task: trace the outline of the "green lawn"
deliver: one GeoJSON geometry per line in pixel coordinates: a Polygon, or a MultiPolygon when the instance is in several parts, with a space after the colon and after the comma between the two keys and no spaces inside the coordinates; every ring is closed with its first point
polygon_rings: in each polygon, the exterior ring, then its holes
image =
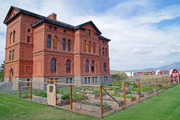
{"type": "MultiPolygon", "coordinates": [[[[151,119],[163,120],[167,119],[168,120],[175,120],[180,119],[180,84],[164,92],[160,93],[160,94],[145,101],[130,108],[108,116],[108,117],[103,118],[108,120],[125,119],[134,120],[132,119],[143,120],[153,120],[151,119]]],[[[0,94],[0,119],[52,119],[71,119],[84,120],[99,119],[97,118],[75,113],[60,109],[40,104],[23,100],[2,94],[0,94]]]]}

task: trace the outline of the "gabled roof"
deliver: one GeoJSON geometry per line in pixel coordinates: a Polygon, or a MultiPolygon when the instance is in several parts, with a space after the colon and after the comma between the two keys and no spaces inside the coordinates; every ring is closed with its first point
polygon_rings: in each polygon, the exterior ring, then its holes
{"type": "MultiPolygon", "coordinates": [[[[40,20],[35,23],[32,24],[32,26],[33,28],[45,22],[46,23],[47,23],[59,26],[65,28],[73,30],[81,29],[84,30],[86,29],[82,27],[87,24],[91,24],[92,26],[97,32],[94,33],[98,35],[99,35],[103,34],[100,31],[92,21],[89,21],[79,25],[75,26],[59,21],[52,19],[49,18],[41,15],[35,14],[37,13],[30,12],[28,11],[17,7],[11,6],[6,16],[6,18],[5,18],[3,23],[6,24],[7,24],[18,16],[18,15],[23,14],[27,15],[40,19],[40,20]],[[16,9],[18,12],[13,16],[9,19],[8,17],[9,17],[13,9],[16,9]]],[[[106,41],[110,41],[110,39],[106,38],[103,36],[99,36],[99,39],[106,40],[106,41]]]]}
{"type": "Polygon", "coordinates": [[[89,22],[86,22],[82,24],[76,26],[75,29],[78,29],[82,27],[87,24],[91,24],[95,30],[96,30],[99,35],[102,34],[100,31],[95,25],[92,21],[87,21],[89,22]]]}
{"type": "Polygon", "coordinates": [[[100,39],[108,41],[112,41],[111,40],[105,37],[100,35],[99,38],[100,39]]]}

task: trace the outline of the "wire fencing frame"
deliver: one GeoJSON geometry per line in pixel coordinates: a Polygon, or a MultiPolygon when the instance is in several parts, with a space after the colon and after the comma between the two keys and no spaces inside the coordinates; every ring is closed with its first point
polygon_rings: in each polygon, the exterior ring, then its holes
{"type": "MultiPolygon", "coordinates": [[[[149,87],[149,89],[147,93],[149,93],[147,97],[145,98],[153,97],[153,94],[157,95],[158,93],[162,91],[163,90],[159,90],[159,88],[163,89],[164,91],[167,90],[168,90],[169,86],[170,88],[172,84],[174,84],[173,87],[177,84],[173,83],[175,82],[171,82],[171,77],[169,76],[160,76],[156,77],[151,77],[153,78],[147,77],[149,78],[145,77],[146,79],[143,79],[143,81],[139,80],[136,83],[136,80],[133,80],[134,85],[135,84],[138,84],[138,89],[137,91],[139,99],[139,102],[141,102],[142,98],[140,97],[141,93],[142,92],[140,88],[144,86],[147,87],[149,87]],[[155,86],[154,88],[154,92],[152,95],[151,91],[151,87],[154,85],[155,86]],[[161,87],[158,86],[162,85],[161,86],[161,87]]],[[[102,85],[98,85],[82,84],[74,84],[58,83],[54,83],[58,86],[59,85],[65,85],[70,87],[71,86],[70,90],[71,88],[73,92],[73,86],[77,85],[78,86],[90,86],[99,87],[100,97],[100,101],[102,101],[100,106],[101,110],[100,108],[101,117],[103,117],[103,111],[101,106],[102,106],[103,101],[102,96],[103,96],[101,91],[106,88],[101,87],[103,86],[102,85]]],[[[18,84],[18,90],[15,91],[16,98],[17,97],[19,97],[20,89],[20,83],[30,83],[30,89],[28,89],[30,94],[29,99],[32,100],[33,88],[32,90],[33,83],[36,84],[37,84],[38,88],[39,91],[40,89],[41,84],[46,84],[46,82],[42,82],[26,81],[19,81],[18,84]]],[[[12,91],[10,90],[8,90],[4,92],[7,94],[10,95],[12,94],[12,91]]],[[[0,92],[3,92],[2,87],[1,87],[3,83],[0,83],[0,92]]],[[[125,103],[124,106],[126,106],[126,100],[125,95],[127,93],[124,93],[124,99],[125,103]]],[[[72,98],[72,93],[71,96],[71,107],[73,103],[72,98]]],[[[72,108],[70,108],[70,111],[76,112],[78,111],[74,111],[72,106],[72,108]]],[[[125,88],[123,92],[126,90],[126,85],[125,88]]],[[[123,83],[123,88],[124,86],[124,81],[123,83]]],[[[12,84],[14,83],[10,83],[8,84],[12,84]]],[[[24,89],[23,89],[21,90],[26,90],[24,89]]],[[[57,98],[57,93],[56,96],[57,98]]],[[[55,107],[57,107],[56,105],[55,107]]],[[[83,114],[82,112],[81,114],[83,114]]],[[[86,115],[88,115],[87,113],[86,115]]],[[[17,86],[17,83],[16,84],[17,86]]],[[[57,99],[56,100],[57,102],[57,99]]],[[[56,104],[57,106],[57,103],[56,104]]]]}

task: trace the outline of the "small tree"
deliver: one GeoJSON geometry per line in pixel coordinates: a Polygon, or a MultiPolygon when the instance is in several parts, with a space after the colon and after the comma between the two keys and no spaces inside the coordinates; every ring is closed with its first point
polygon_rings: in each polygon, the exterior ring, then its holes
{"type": "Polygon", "coordinates": [[[114,85],[116,83],[120,85],[122,84],[122,80],[126,78],[128,76],[124,73],[116,73],[118,74],[113,74],[112,76],[113,80],[112,81],[114,85]]]}
{"type": "Polygon", "coordinates": [[[2,64],[1,62],[1,68],[3,68],[0,72],[0,82],[3,82],[4,80],[4,60],[2,64]]]}

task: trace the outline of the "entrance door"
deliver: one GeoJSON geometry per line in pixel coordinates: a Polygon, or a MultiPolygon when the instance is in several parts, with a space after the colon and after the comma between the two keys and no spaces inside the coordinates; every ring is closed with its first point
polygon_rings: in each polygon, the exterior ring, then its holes
{"type": "Polygon", "coordinates": [[[11,70],[10,68],[10,81],[8,82],[12,82],[13,72],[12,68],[11,70]]]}
{"type": "Polygon", "coordinates": [[[56,85],[54,84],[48,84],[47,87],[47,104],[52,106],[56,106],[56,85]]]}

